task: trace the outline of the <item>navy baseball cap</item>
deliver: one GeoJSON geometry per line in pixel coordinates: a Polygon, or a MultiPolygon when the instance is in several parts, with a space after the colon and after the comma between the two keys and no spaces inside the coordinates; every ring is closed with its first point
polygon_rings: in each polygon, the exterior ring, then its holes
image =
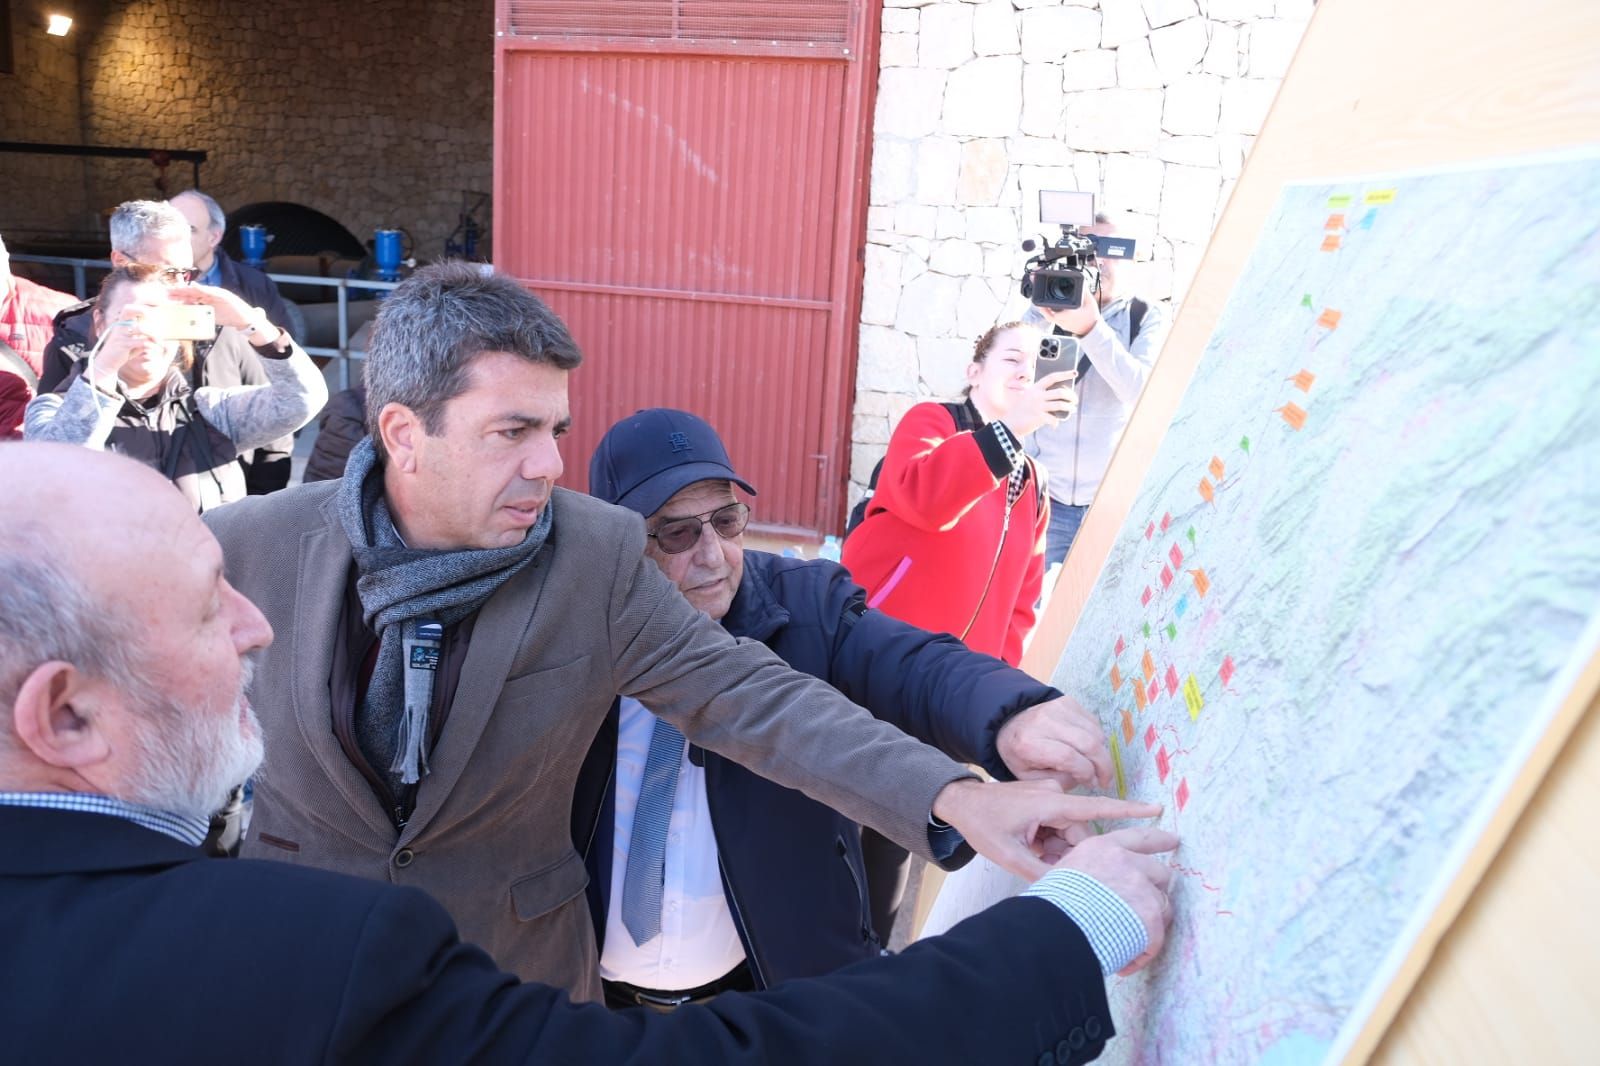
{"type": "Polygon", "coordinates": [[[705,421],[688,412],[666,408],[643,410],[614,424],[599,442],[589,467],[589,493],[597,498],[633,510],[646,517],[656,512],[675,494],[693,483],[708,480],[729,480],[755,496],[757,491],[733,470],[725,448],[715,430],[705,421]]]}

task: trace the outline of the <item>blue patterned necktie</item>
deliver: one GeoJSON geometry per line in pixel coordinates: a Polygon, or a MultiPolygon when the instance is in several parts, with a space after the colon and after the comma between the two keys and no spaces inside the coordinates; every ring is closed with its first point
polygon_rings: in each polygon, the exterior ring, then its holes
{"type": "Polygon", "coordinates": [[[685,749],[685,736],[669,722],[656,719],[643,774],[638,801],[634,816],[622,894],[621,917],[635,944],[642,946],[659,934],[664,876],[664,858],[677,781],[685,749]]]}

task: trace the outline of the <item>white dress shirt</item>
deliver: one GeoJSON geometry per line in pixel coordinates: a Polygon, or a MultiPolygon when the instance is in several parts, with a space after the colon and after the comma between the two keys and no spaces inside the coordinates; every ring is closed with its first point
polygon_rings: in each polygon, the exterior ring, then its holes
{"type": "Polygon", "coordinates": [[[620,915],[635,810],[656,718],[635,699],[621,698],[615,786],[615,822],[610,890],[600,971],[604,979],[662,991],[686,990],[708,984],[726,975],[746,958],[720,878],[717,847],[707,798],[705,769],[690,762],[686,750],[676,786],[665,855],[660,935],[642,945],[635,945],[620,915]]]}

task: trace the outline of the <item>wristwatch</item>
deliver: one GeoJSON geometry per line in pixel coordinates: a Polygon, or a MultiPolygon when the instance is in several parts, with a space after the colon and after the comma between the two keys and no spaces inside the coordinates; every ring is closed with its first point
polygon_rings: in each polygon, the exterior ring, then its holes
{"type": "Polygon", "coordinates": [[[269,358],[286,358],[292,351],[292,340],[285,330],[272,324],[261,307],[252,308],[252,323],[243,332],[250,344],[262,355],[269,358]]]}

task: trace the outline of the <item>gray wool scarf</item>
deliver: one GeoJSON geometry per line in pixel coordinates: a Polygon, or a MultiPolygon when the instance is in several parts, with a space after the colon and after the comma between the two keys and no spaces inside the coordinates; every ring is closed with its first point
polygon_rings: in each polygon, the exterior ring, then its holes
{"type": "Polygon", "coordinates": [[[365,624],[379,635],[379,650],[372,677],[356,716],[357,744],[372,766],[385,776],[396,795],[426,774],[428,721],[443,629],[476,612],[498,588],[531,562],[543,546],[551,528],[552,508],[548,505],[520,544],[505,548],[428,550],[407,547],[397,533],[383,491],[383,471],[370,437],[353,447],[336,501],[337,513],[351,544],[358,573],[357,590],[365,624]]]}

